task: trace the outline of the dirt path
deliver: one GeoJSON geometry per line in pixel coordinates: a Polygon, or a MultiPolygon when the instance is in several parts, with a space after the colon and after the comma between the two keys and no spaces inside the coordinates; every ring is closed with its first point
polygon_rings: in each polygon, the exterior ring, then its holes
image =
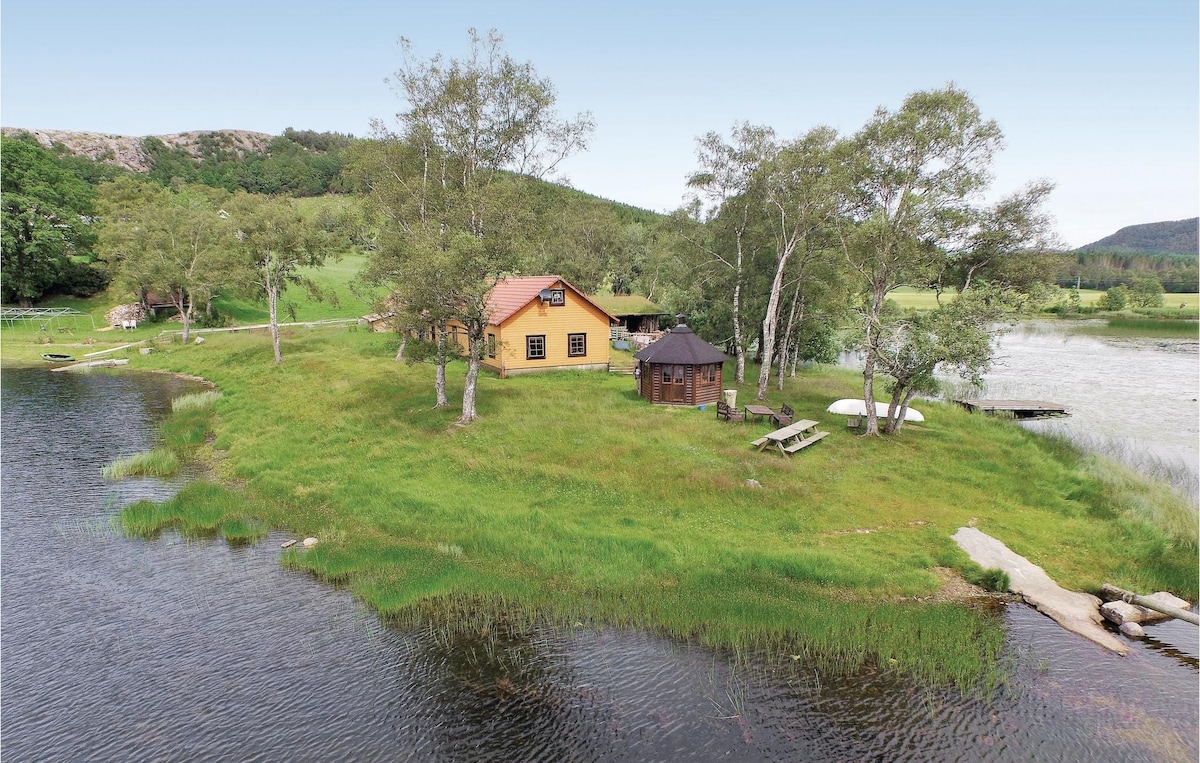
{"type": "Polygon", "coordinates": [[[1102,626],[1103,620],[1099,612],[1100,600],[1092,595],[1064,590],[1048,576],[1043,569],[1011,551],[1001,542],[973,528],[965,527],[959,529],[952,537],[971,559],[986,569],[1001,569],[1010,577],[1010,590],[1021,595],[1026,601],[1070,631],[1083,636],[1121,655],[1128,654],[1129,648],[1102,626]]]}

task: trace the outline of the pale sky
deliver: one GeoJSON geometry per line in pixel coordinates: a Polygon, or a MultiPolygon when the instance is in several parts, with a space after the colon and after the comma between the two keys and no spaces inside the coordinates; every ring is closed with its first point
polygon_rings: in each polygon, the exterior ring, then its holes
{"type": "Polygon", "coordinates": [[[408,37],[420,56],[466,54],[468,28],[500,30],[512,58],[529,62],[556,86],[562,115],[592,111],[597,127],[588,150],[565,164],[571,185],[589,193],[661,212],[683,202],[685,177],[695,169],[695,138],[709,131],[727,132],[736,121],[770,125],[782,136],[796,136],[821,123],[852,134],[881,106],[897,109],[908,93],[956,82],[1004,130],[1007,146],[995,165],[994,197],[1043,177],[1058,183],[1049,205],[1064,244],[1078,247],[1132,224],[1194,217],[1200,208],[1200,32],[1197,0],[941,2],[854,1],[628,2],[579,3],[446,0],[371,2],[356,0],[210,0],[204,3],[130,0],[4,0],[0,8],[0,124],[10,127],[91,131],[140,136],[225,127],[278,134],[288,127],[368,135],[371,118],[390,119],[405,106],[383,81],[400,66],[398,38],[408,37]]]}

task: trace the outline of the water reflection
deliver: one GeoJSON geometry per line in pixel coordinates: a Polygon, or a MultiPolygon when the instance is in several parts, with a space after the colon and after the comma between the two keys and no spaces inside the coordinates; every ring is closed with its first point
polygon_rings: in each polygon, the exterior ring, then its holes
{"type": "Polygon", "coordinates": [[[915,684],[882,667],[834,677],[785,654],[726,654],[633,631],[512,627],[503,620],[454,629],[443,622],[387,626],[343,591],[279,567],[279,535],[242,549],[168,536],[150,542],[125,538],[110,524],[116,507],[139,497],[165,498],[173,487],[153,480],[104,483],[101,465],[150,446],[155,419],[186,386],[164,377],[88,376],[5,370],[2,397],[2,607],[0,727],[5,761],[90,760],[862,760],[1196,760],[1196,628],[1154,625],[1154,637],[1123,660],[1070,635],[1028,608],[1012,605],[995,614],[1008,624],[1012,683],[995,697],[977,697],[915,684]]]}

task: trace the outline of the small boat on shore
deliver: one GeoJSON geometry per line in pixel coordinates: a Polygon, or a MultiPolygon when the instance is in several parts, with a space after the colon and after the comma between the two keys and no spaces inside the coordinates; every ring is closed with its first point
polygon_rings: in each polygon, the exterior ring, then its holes
{"type": "MultiPolygon", "coordinates": [[[[841,399],[834,402],[827,408],[827,412],[840,415],[866,417],[866,401],[859,399],[841,399]]],[[[909,407],[905,412],[904,421],[923,422],[925,417],[918,411],[909,407]]],[[[876,416],[882,418],[888,415],[889,403],[885,402],[875,402],[876,416]]]]}
{"type": "Polygon", "coordinates": [[[73,356],[55,353],[44,353],[41,357],[50,362],[74,362],[73,356]]]}

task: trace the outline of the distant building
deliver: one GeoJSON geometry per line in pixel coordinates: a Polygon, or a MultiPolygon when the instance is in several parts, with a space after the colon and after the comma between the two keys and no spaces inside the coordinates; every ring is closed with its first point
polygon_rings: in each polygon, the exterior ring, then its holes
{"type": "Polygon", "coordinates": [[[660,319],[669,318],[670,313],[644,296],[636,295],[591,295],[591,299],[618,319],[613,334],[617,337],[627,334],[655,334],[659,331],[660,319]]]}
{"type": "MultiPolygon", "coordinates": [[[[497,372],[503,378],[513,374],[566,369],[607,371],[610,363],[609,340],[610,327],[617,319],[561,277],[554,275],[505,278],[497,282],[488,299],[489,323],[486,330],[486,349],[482,365],[497,372]]],[[[464,325],[453,321],[449,325],[452,339],[466,351],[468,342],[464,325]]]]}

